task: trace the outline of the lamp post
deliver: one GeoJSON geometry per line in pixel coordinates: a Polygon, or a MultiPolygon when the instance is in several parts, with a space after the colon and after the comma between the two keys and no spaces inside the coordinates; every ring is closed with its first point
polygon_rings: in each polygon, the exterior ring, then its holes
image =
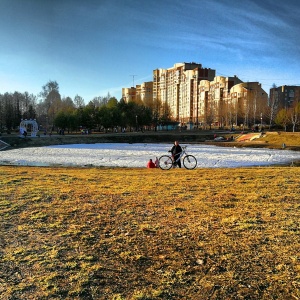
{"type": "Polygon", "coordinates": [[[136,131],[138,131],[138,118],[137,120],[138,116],[136,114],[136,131]]]}
{"type": "Polygon", "coordinates": [[[262,112],[260,116],[261,122],[261,132],[262,130],[262,112]]]}

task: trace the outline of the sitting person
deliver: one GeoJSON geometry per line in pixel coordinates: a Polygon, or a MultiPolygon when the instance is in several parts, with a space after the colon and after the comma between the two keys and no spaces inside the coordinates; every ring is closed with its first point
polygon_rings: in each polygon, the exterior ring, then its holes
{"type": "Polygon", "coordinates": [[[153,161],[151,160],[153,159],[150,159],[147,164],[147,168],[156,168],[156,167],[153,161]]]}
{"type": "Polygon", "coordinates": [[[159,162],[158,157],[156,157],[155,164],[156,168],[159,168],[159,162]]]}

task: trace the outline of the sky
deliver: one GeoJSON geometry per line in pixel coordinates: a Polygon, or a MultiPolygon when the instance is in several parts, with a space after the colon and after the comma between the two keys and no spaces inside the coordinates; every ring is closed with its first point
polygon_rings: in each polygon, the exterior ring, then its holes
{"type": "Polygon", "coordinates": [[[50,80],[58,83],[61,96],[74,98],[77,94],[83,98],[86,104],[95,97],[113,96],[120,100],[122,96],[122,87],[128,87],[152,80],[152,70],[159,68],[171,68],[175,63],[190,62],[200,63],[203,67],[216,70],[216,76],[237,76],[244,82],[260,82],[267,94],[273,85],[300,85],[299,73],[300,69],[300,2],[296,0],[275,1],[267,0],[190,0],[186,1],[172,0],[35,0],[0,0],[0,93],[27,92],[38,95],[50,80]]]}
{"type": "MultiPolygon", "coordinates": [[[[120,143],[100,143],[98,144],[85,144],[63,145],[33,148],[14,149],[1,152],[0,165],[18,165],[41,166],[55,166],[100,167],[128,167],[145,168],[147,163],[151,157],[154,161],[162,155],[169,155],[168,151],[172,145],[168,144],[150,144],[138,143],[134,144],[120,143]]],[[[187,146],[187,153],[195,156],[198,162],[197,168],[223,168],[278,165],[281,164],[289,164],[300,160],[300,152],[287,150],[222,147],[207,145],[199,145],[183,144],[180,146],[187,146]]]]}

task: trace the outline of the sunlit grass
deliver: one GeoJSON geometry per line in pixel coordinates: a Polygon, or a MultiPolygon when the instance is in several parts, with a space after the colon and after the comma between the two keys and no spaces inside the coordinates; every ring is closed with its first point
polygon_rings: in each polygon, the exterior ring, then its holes
{"type": "Polygon", "coordinates": [[[286,147],[295,147],[299,148],[300,142],[300,133],[298,132],[294,133],[290,132],[268,132],[265,134],[260,138],[258,140],[266,142],[270,147],[277,148],[281,148],[284,143],[286,147]]]}
{"type": "Polygon", "coordinates": [[[300,168],[282,167],[223,169],[199,169],[191,171],[177,169],[168,171],[141,169],[73,168],[0,167],[0,294],[3,299],[300,299],[300,293],[300,220],[300,168]]]}

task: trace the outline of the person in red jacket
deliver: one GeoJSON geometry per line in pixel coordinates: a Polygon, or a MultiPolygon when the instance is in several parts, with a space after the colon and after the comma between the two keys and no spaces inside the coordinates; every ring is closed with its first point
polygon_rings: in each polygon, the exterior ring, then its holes
{"type": "Polygon", "coordinates": [[[156,167],[153,161],[151,160],[153,159],[150,159],[147,164],[147,168],[156,168],[156,167]]]}

